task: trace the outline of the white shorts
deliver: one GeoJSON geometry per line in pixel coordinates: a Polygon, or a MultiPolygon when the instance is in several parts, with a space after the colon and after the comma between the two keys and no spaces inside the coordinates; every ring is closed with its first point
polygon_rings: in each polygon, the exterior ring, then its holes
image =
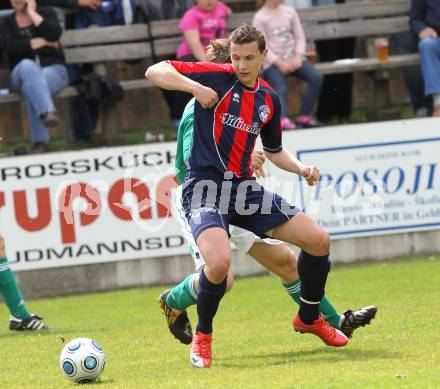
{"type": "MultiPolygon", "coordinates": [[[[248,252],[254,243],[261,242],[271,245],[279,245],[283,243],[282,241],[269,238],[261,238],[249,231],[235,226],[230,226],[229,233],[230,231],[230,240],[235,246],[239,255],[243,256],[248,252]]],[[[179,186],[176,191],[176,206],[178,211],[178,215],[177,219],[182,228],[184,236],[188,245],[188,249],[194,261],[196,271],[200,269],[205,265],[205,261],[192,235],[191,230],[183,213],[181,197],[182,197],[182,186],[179,186]]]]}

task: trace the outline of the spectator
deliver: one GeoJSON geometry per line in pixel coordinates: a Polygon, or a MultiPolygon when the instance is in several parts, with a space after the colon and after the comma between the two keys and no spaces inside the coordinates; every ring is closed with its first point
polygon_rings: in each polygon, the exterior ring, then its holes
{"type": "Polygon", "coordinates": [[[23,95],[26,101],[30,125],[32,146],[31,153],[47,152],[50,135],[48,127],[57,126],[59,119],[53,102],[52,95],[60,91],[68,85],[68,78],[64,55],[59,42],[61,31],[56,15],[50,8],[41,8],[37,9],[35,0],[11,0],[14,13],[6,17],[2,22],[0,32],[0,37],[3,48],[8,57],[11,74],[11,81],[13,88],[23,95]]]}
{"type": "Polygon", "coordinates": [[[315,127],[320,124],[311,118],[311,114],[319,96],[322,84],[322,76],[311,63],[305,59],[305,52],[306,46],[305,35],[298,15],[295,9],[284,5],[282,0],[265,0],[262,7],[258,10],[253,19],[253,25],[264,34],[269,52],[263,65],[264,77],[280,96],[281,106],[281,123],[283,129],[293,129],[297,127],[289,120],[287,105],[288,90],[287,77],[290,74],[307,82],[308,86],[303,98],[299,113],[296,119],[296,125],[303,128],[315,127]]]}
{"type": "MultiPolygon", "coordinates": [[[[407,89],[413,110],[416,117],[424,117],[432,115],[432,101],[431,96],[425,96],[423,84],[423,79],[420,66],[417,65],[413,66],[407,66],[403,68],[404,81],[407,89]]],[[[395,46],[397,54],[410,54],[418,52],[418,37],[411,31],[407,31],[393,34],[391,38],[394,46],[395,46]]]]}
{"type": "MultiPolygon", "coordinates": [[[[329,75],[325,76],[321,93],[318,104],[317,113],[318,120],[324,123],[328,123],[335,118],[340,122],[344,123],[350,120],[352,109],[352,90],[353,76],[351,72],[350,73],[329,75]]],[[[338,59],[347,58],[353,58],[354,54],[356,40],[353,37],[319,41],[315,41],[317,51],[320,61],[325,62],[331,62],[338,59]]],[[[357,0],[312,0],[313,6],[320,5],[328,5],[349,2],[357,2],[357,0]]]]}
{"type": "Polygon", "coordinates": [[[184,39],[180,44],[177,51],[177,59],[183,61],[206,61],[206,48],[213,39],[226,37],[227,27],[226,18],[233,12],[223,3],[216,0],[196,0],[196,4],[185,13],[179,25],[179,27],[183,34],[184,39]]]}
{"type": "MultiPolygon", "coordinates": [[[[130,24],[134,21],[135,0],[39,0],[39,4],[65,9],[75,10],[75,13],[68,12],[65,25],[69,29],[82,29],[91,26],[107,26],[125,24],[130,24]]],[[[98,120],[100,109],[100,102],[95,99],[87,99],[80,94],[71,98],[71,115],[73,127],[73,140],[76,145],[90,144],[95,145],[99,145],[103,142],[95,138],[95,131],[98,120]]],[[[70,84],[77,86],[83,85],[85,90],[91,81],[98,85],[98,77],[93,73],[97,73],[103,77],[107,76],[105,65],[101,63],[96,64],[74,65],[67,65],[70,84]]]]}
{"type": "MultiPolygon", "coordinates": [[[[196,61],[206,61],[206,48],[212,40],[225,37],[227,33],[227,23],[226,18],[233,13],[225,4],[220,1],[214,0],[196,0],[195,5],[188,10],[184,15],[179,25],[179,27],[183,34],[183,39],[178,48],[176,56],[178,60],[187,62],[196,61]]],[[[174,121],[174,125],[178,127],[184,108],[192,96],[186,93],[177,92],[175,102],[177,106],[176,112],[177,116],[174,121]]]]}
{"type": "Polygon", "coordinates": [[[412,0],[411,4],[410,19],[410,24],[412,31],[417,34],[419,41],[419,49],[421,60],[421,67],[424,80],[424,91],[426,96],[432,95],[434,107],[433,116],[440,116],[440,40],[439,36],[440,30],[440,2],[437,0],[412,0]]]}
{"type": "MultiPolygon", "coordinates": [[[[73,133],[73,142],[77,145],[81,145],[92,141],[99,115],[99,107],[97,103],[93,101],[87,101],[80,95],[70,98],[71,104],[70,110],[73,133]]],[[[101,0],[38,0],[39,6],[50,6],[59,9],[75,11],[66,13],[66,20],[62,19],[62,25],[70,29],[76,28],[76,16],[77,12],[84,14],[96,12],[101,6],[101,0]]],[[[93,72],[93,66],[89,65],[84,65],[80,66],[71,64],[67,66],[69,78],[69,83],[73,85],[79,83],[84,74],[93,72]]]]}

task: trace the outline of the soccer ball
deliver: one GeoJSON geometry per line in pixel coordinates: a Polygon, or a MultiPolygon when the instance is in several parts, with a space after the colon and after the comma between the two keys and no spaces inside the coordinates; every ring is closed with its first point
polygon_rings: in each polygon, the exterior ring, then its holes
{"type": "Polygon", "coordinates": [[[62,350],[60,357],[60,368],[64,375],[70,380],[76,383],[86,383],[94,381],[100,376],[104,369],[105,365],[105,357],[103,349],[99,343],[89,338],[76,338],[67,343],[62,350]]]}

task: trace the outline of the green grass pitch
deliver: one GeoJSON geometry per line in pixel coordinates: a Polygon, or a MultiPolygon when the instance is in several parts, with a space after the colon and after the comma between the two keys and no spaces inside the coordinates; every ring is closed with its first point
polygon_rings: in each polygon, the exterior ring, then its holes
{"type": "MultiPolygon", "coordinates": [[[[211,369],[194,369],[189,364],[189,348],[177,342],[169,333],[155,298],[163,288],[148,288],[43,300],[28,301],[33,311],[44,316],[51,329],[48,333],[12,333],[7,330],[8,315],[4,305],[0,306],[0,389],[51,388],[71,388],[75,386],[64,378],[59,370],[58,359],[62,347],[61,338],[92,337],[103,345],[107,359],[107,365],[99,383],[90,386],[94,388],[317,388],[440,388],[440,256],[387,262],[335,267],[329,275],[327,295],[340,311],[372,304],[378,304],[378,315],[370,326],[357,330],[347,347],[339,349],[327,347],[315,336],[293,333],[290,323],[297,308],[282,289],[277,277],[269,276],[237,280],[233,291],[223,299],[215,324],[213,351],[214,358],[211,369]]],[[[189,313],[194,324],[195,311],[192,307],[189,313]]]]}

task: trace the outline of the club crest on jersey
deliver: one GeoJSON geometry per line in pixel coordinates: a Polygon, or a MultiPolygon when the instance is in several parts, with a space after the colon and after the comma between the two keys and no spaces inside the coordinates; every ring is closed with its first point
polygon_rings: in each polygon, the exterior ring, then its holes
{"type": "Polygon", "coordinates": [[[261,105],[258,109],[258,113],[260,118],[263,123],[266,122],[270,114],[270,110],[268,106],[264,105],[261,105]]]}
{"type": "Polygon", "coordinates": [[[233,96],[232,100],[234,101],[232,102],[239,103],[240,103],[240,95],[238,93],[234,93],[233,96]]]}

